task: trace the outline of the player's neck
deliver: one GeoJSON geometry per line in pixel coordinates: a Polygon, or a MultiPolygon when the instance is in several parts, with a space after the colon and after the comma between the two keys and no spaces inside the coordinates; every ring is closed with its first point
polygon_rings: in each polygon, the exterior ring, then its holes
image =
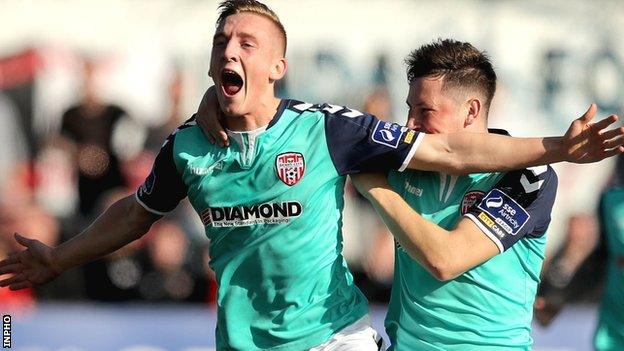
{"type": "Polygon", "coordinates": [[[275,116],[275,115],[280,103],[280,99],[273,96],[272,98],[264,100],[258,103],[252,111],[241,116],[225,116],[225,123],[227,128],[233,131],[251,131],[268,125],[275,116]]]}

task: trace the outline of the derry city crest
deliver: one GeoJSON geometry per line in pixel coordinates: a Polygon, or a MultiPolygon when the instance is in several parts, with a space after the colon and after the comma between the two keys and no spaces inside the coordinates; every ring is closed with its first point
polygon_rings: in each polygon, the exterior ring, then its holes
{"type": "Polygon", "coordinates": [[[304,158],[302,154],[297,152],[289,152],[280,154],[276,158],[276,167],[277,175],[281,181],[285,183],[286,185],[291,186],[299,182],[303,176],[305,171],[305,163],[304,158]]]}

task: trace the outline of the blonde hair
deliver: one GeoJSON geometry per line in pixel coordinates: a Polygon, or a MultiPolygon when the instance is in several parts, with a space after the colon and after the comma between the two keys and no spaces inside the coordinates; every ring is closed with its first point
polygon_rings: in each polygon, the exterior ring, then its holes
{"type": "Polygon", "coordinates": [[[241,13],[253,13],[264,17],[270,20],[279,30],[283,38],[283,53],[286,54],[287,38],[285,29],[276,13],[266,5],[256,0],[227,0],[220,3],[219,8],[220,13],[216,23],[217,27],[221,25],[225,20],[229,16],[241,13]]]}

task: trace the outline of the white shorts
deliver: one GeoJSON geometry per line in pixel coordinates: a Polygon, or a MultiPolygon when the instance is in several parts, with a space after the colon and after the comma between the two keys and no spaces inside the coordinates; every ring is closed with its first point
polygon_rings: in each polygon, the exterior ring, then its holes
{"type": "Polygon", "coordinates": [[[372,328],[371,323],[370,316],[366,315],[354,323],[346,327],[335,334],[326,342],[308,350],[311,351],[377,351],[386,349],[383,340],[378,332],[372,328]]]}

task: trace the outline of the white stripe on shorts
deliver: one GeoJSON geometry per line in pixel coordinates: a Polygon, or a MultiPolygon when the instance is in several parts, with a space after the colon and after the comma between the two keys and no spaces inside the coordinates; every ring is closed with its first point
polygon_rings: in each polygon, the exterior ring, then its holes
{"type": "Polygon", "coordinates": [[[369,315],[366,315],[359,320],[336,333],[327,341],[313,348],[309,349],[309,351],[377,351],[386,349],[380,334],[371,326],[371,320],[369,315]]]}

